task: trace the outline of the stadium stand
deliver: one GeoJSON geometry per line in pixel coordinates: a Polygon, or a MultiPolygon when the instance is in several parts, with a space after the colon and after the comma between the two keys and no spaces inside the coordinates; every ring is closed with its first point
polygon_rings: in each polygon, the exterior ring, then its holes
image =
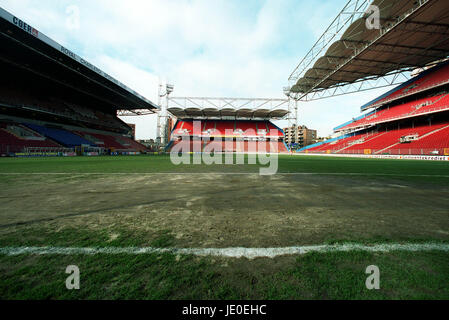
{"type": "Polygon", "coordinates": [[[392,146],[385,150],[386,153],[393,154],[415,154],[420,152],[422,154],[440,154],[449,155],[449,125],[444,127],[436,130],[429,134],[423,135],[419,139],[407,142],[402,143],[398,143],[392,146]]]}
{"type": "Polygon", "coordinates": [[[397,87],[362,107],[362,110],[366,110],[366,106],[375,107],[372,111],[334,129],[340,137],[298,150],[299,152],[316,153],[359,154],[434,155],[449,155],[449,62],[445,61],[438,65],[421,73],[404,84],[397,87]]]}
{"type": "Polygon", "coordinates": [[[311,153],[331,153],[354,154],[447,154],[445,148],[449,148],[449,138],[448,134],[449,122],[413,127],[400,128],[382,131],[371,131],[364,133],[358,133],[348,137],[335,141],[306,149],[302,150],[311,153]],[[437,141],[434,145],[431,144],[437,141]]]}
{"type": "Polygon", "coordinates": [[[90,149],[94,148],[101,153],[116,152],[146,152],[147,148],[139,143],[128,137],[108,132],[101,133],[92,131],[87,132],[85,128],[77,130],[65,127],[61,124],[47,124],[47,126],[23,122],[19,123],[0,122],[0,154],[17,153],[22,153],[30,150],[51,152],[63,150],[66,151],[74,151],[75,147],[79,147],[83,146],[90,149]]]}
{"type": "MultiPolygon", "coordinates": [[[[201,122],[200,128],[202,133],[207,133],[213,136],[226,136],[226,132],[231,132],[230,136],[241,135],[246,131],[249,133],[244,136],[252,136],[267,137],[265,136],[274,137],[283,137],[283,134],[281,130],[268,121],[253,121],[231,120],[207,120],[201,122]]],[[[193,124],[193,120],[179,120],[175,126],[173,133],[175,135],[191,135],[194,129],[193,124]]]]}
{"type": "Polygon", "coordinates": [[[376,112],[372,113],[345,126],[336,130],[338,131],[342,131],[370,126],[380,123],[419,115],[449,109],[449,94],[444,93],[431,97],[427,97],[397,105],[393,105],[383,109],[376,110],[376,112]]]}
{"type": "Polygon", "coordinates": [[[0,8],[0,40],[2,44],[0,55],[0,68],[5,76],[0,78],[0,155],[15,156],[60,152],[64,155],[91,155],[107,153],[119,153],[146,152],[147,148],[131,139],[132,129],[117,117],[118,110],[126,110],[145,109],[151,112],[157,109],[156,105],[75,54],[44,35],[34,28],[31,33],[17,25],[14,21],[23,21],[0,8]]]}
{"type": "Polygon", "coordinates": [[[89,132],[76,130],[74,133],[86,140],[90,141],[99,147],[104,148],[113,152],[124,151],[122,152],[130,151],[143,152],[147,151],[147,148],[141,144],[127,137],[110,133],[89,132]]]}
{"type": "Polygon", "coordinates": [[[194,151],[193,148],[194,145],[193,140],[197,138],[203,138],[203,140],[197,147],[196,152],[210,152],[212,148],[218,146],[224,152],[240,152],[244,153],[259,152],[267,152],[272,153],[289,152],[283,141],[283,132],[269,121],[263,121],[257,120],[253,121],[245,120],[208,120],[198,121],[199,132],[195,132],[194,119],[184,119],[177,121],[172,132],[173,139],[166,149],[171,151],[176,146],[175,150],[182,146],[186,150],[194,151]],[[186,140],[182,142],[182,137],[186,140]]]}
{"type": "Polygon", "coordinates": [[[96,145],[88,140],[84,139],[77,135],[68,131],[61,129],[51,128],[47,128],[47,127],[34,124],[29,124],[29,123],[25,125],[35,131],[67,147],[86,146],[96,147],[96,145]]]}
{"type": "Polygon", "coordinates": [[[413,128],[406,128],[388,131],[383,133],[379,133],[373,138],[363,142],[354,144],[343,150],[341,150],[345,153],[375,153],[384,150],[389,147],[396,144],[400,143],[400,139],[406,137],[414,137],[418,139],[444,126],[445,125],[439,125],[425,126],[413,128]]]}
{"type": "Polygon", "coordinates": [[[117,150],[123,150],[127,149],[127,148],[120,144],[113,136],[102,134],[94,133],[90,133],[78,131],[75,131],[76,134],[100,147],[102,147],[106,149],[117,150]]]}
{"type": "Polygon", "coordinates": [[[12,152],[22,152],[26,148],[40,148],[50,150],[62,148],[60,145],[19,124],[13,123],[0,123],[0,154],[4,154],[12,152]]]}
{"type": "Polygon", "coordinates": [[[428,90],[431,90],[449,83],[449,62],[445,62],[423,72],[416,77],[388,92],[384,95],[363,106],[362,109],[377,107],[404,97],[428,90]]]}
{"type": "Polygon", "coordinates": [[[174,141],[169,145],[169,149],[173,151],[179,149],[174,148],[175,146],[182,147],[183,150],[190,150],[190,152],[210,152],[219,145],[220,150],[223,152],[248,153],[264,152],[273,153],[277,153],[288,152],[287,148],[283,142],[275,141],[266,142],[256,141],[234,140],[234,139],[226,141],[200,141],[195,147],[195,142],[191,140],[184,141],[180,139],[175,141],[174,141]]]}

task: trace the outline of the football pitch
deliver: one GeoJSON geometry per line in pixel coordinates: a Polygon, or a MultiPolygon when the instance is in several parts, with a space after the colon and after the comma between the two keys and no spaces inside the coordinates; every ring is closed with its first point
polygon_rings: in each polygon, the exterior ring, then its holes
{"type": "Polygon", "coordinates": [[[167,154],[146,156],[47,158],[0,158],[0,299],[449,299],[449,162],[437,161],[370,159],[280,155],[276,175],[259,175],[260,164],[190,164],[174,165],[167,154]],[[80,271],[80,290],[68,290],[65,285],[68,265],[77,265],[80,271]],[[380,271],[380,290],[368,290],[365,283],[368,276],[366,267],[376,265],[380,271]]]}

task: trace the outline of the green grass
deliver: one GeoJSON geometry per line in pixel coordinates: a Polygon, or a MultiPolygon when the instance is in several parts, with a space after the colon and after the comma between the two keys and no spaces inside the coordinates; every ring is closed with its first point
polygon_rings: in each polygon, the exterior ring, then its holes
{"type": "MultiPolygon", "coordinates": [[[[163,172],[168,173],[175,172],[250,172],[258,172],[260,165],[247,165],[247,156],[245,156],[245,165],[192,165],[175,165],[171,163],[169,155],[155,156],[126,156],[118,157],[106,156],[100,157],[46,158],[0,158],[0,173],[150,173],[163,172]]],[[[279,173],[352,173],[375,174],[418,175],[449,175],[449,162],[439,161],[404,160],[382,159],[348,158],[338,157],[301,156],[279,155],[279,173]]]]}
{"type": "Polygon", "coordinates": [[[258,259],[254,260],[238,259],[199,258],[191,256],[177,256],[170,254],[129,255],[123,254],[118,255],[72,256],[36,256],[32,255],[10,256],[0,256],[0,271],[2,275],[0,283],[0,299],[271,299],[449,299],[448,277],[449,273],[449,255],[438,252],[406,253],[402,252],[377,254],[362,252],[330,253],[324,254],[314,253],[298,257],[282,257],[275,259],[258,259]],[[80,270],[80,290],[66,290],[65,285],[65,268],[69,265],[77,265],[80,270]],[[380,270],[380,290],[367,290],[365,286],[366,274],[366,266],[376,264],[380,270]]]}
{"type": "MultiPolygon", "coordinates": [[[[170,155],[143,155],[141,156],[127,156],[115,157],[111,156],[93,157],[43,158],[0,158],[0,174],[13,173],[77,173],[82,174],[97,173],[104,174],[115,173],[124,174],[129,173],[133,174],[174,173],[259,173],[260,164],[253,165],[248,164],[248,156],[245,156],[245,165],[233,165],[217,164],[213,165],[197,164],[186,164],[174,165],[170,160],[170,155]]],[[[366,181],[370,180],[385,181],[392,177],[400,181],[413,182],[424,184],[449,185],[448,179],[449,173],[449,161],[431,161],[355,158],[340,157],[279,155],[277,173],[285,174],[304,173],[322,174],[331,173],[343,174],[347,173],[362,174],[362,176],[350,176],[356,181],[366,181]]],[[[0,185],[7,184],[11,181],[11,177],[3,175],[0,179],[0,185]]],[[[95,179],[95,176],[85,176],[81,179],[95,179]]]]}
{"type": "MultiPolygon", "coordinates": [[[[0,299],[268,299],[272,300],[283,299],[449,299],[449,253],[436,251],[376,253],[355,251],[351,252],[314,253],[298,256],[278,257],[274,259],[260,258],[252,260],[191,256],[187,255],[161,254],[129,255],[125,254],[71,255],[24,255],[14,256],[0,255],[0,299]],[[65,268],[69,265],[78,265],[81,275],[81,289],[72,291],[65,289],[65,268]],[[380,268],[381,290],[366,290],[366,267],[373,264],[380,268]]],[[[117,247],[141,246],[172,247],[174,237],[169,230],[163,230],[148,243],[142,232],[120,232],[120,236],[111,241],[109,237],[110,231],[98,232],[69,228],[55,232],[48,228],[26,227],[0,236],[0,247],[17,246],[117,247]]],[[[351,239],[351,242],[372,244],[389,242],[388,239],[362,240],[351,239]]],[[[337,243],[342,241],[334,240],[326,243],[337,243]]]]}

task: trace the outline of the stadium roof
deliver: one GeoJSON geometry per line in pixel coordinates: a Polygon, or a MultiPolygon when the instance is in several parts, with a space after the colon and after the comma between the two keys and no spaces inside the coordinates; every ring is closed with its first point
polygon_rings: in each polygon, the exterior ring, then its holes
{"type": "Polygon", "coordinates": [[[309,94],[368,80],[384,77],[399,72],[409,71],[449,56],[449,1],[429,0],[412,1],[408,0],[385,0],[365,1],[355,1],[351,0],[330,27],[339,29],[324,34],[292,74],[289,79],[291,85],[291,92],[302,98],[309,94]],[[380,12],[380,29],[367,29],[366,20],[371,15],[365,12],[369,4],[377,6],[380,12]],[[350,6],[352,11],[351,15],[346,15],[350,6]],[[332,41],[325,41],[325,37],[332,38],[332,41]],[[338,31],[342,36],[337,38],[338,31]]]}
{"type": "Polygon", "coordinates": [[[285,108],[288,108],[288,99],[273,99],[251,98],[218,98],[196,97],[169,97],[168,111],[176,117],[180,119],[202,118],[205,119],[209,118],[220,119],[282,119],[290,112],[285,108]]]}
{"type": "MultiPolygon", "coordinates": [[[[0,39],[1,43],[0,62],[12,66],[25,70],[39,76],[46,81],[52,81],[63,85],[82,95],[100,100],[114,110],[124,109],[129,110],[138,109],[153,110],[160,109],[157,105],[147,99],[63,46],[43,34],[19,18],[0,8],[0,39]]],[[[35,86],[40,85],[35,82],[35,86]]]]}

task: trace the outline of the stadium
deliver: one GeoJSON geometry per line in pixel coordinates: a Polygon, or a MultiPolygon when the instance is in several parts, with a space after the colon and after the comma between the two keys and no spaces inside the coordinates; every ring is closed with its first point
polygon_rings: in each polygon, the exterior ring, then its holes
{"type": "Polygon", "coordinates": [[[104,299],[197,300],[398,299],[449,299],[449,244],[449,3],[445,1],[349,1],[291,74],[283,91],[284,98],[172,97],[173,86],[160,87],[158,103],[154,103],[8,11],[0,8],[0,64],[2,72],[0,92],[0,298],[9,300],[26,299],[104,299]],[[310,101],[384,88],[385,92],[372,101],[359,101],[362,114],[342,124],[336,123],[332,138],[293,151],[286,143],[280,120],[297,129],[300,116],[298,105],[306,107],[310,101]],[[157,153],[135,140],[132,129],[122,117],[157,116],[157,153]],[[221,160],[214,163],[175,164],[172,159],[182,153],[192,158],[214,153],[221,160]],[[75,291],[66,286],[68,265],[79,268],[81,282],[75,291]],[[380,269],[380,287],[368,288],[369,265],[380,269]],[[268,175],[259,174],[268,163],[262,156],[276,164],[277,171],[268,175]],[[368,28],[373,7],[378,9],[378,27],[368,28]],[[230,156],[233,162],[220,161],[230,156]]]}
{"type": "Polygon", "coordinates": [[[115,153],[126,154],[134,154],[143,152],[147,149],[133,140],[131,136],[131,129],[117,117],[117,108],[142,109],[157,110],[157,106],[62,46],[56,43],[18,18],[3,10],[1,10],[1,24],[3,49],[1,59],[1,66],[3,73],[9,75],[1,79],[1,140],[0,155],[28,156],[43,155],[98,155],[115,153]]]}

